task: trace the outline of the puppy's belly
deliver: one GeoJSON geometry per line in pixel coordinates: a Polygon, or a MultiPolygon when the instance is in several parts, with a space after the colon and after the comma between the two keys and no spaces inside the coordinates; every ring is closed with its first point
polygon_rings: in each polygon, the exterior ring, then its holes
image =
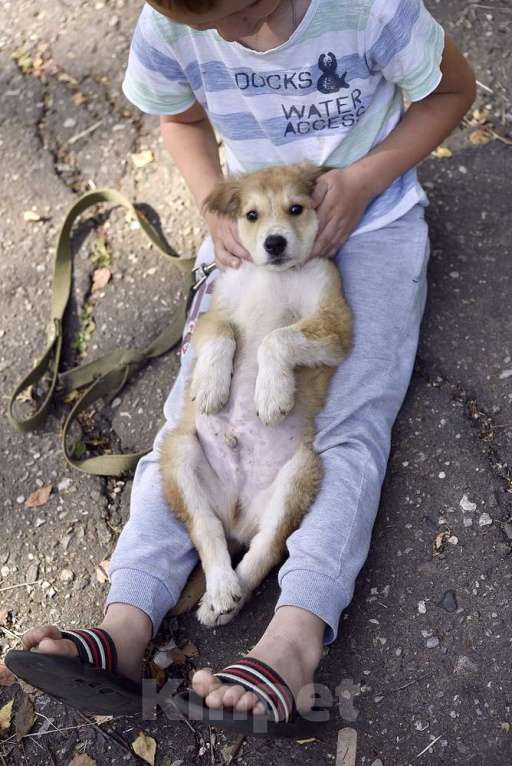
{"type": "Polygon", "coordinates": [[[237,496],[243,506],[247,506],[256,495],[272,483],[281,467],[293,456],[301,442],[305,431],[305,416],[299,402],[282,423],[275,426],[265,426],[257,417],[254,399],[257,365],[245,365],[236,369],[232,380],[230,399],[222,411],[215,415],[196,414],[196,426],[198,437],[206,457],[224,487],[237,496]]]}

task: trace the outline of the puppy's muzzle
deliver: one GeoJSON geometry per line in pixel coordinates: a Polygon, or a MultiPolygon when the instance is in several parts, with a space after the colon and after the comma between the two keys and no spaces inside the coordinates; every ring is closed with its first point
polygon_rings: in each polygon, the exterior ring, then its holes
{"type": "Polygon", "coordinates": [[[287,241],[285,237],[281,235],[268,235],[264,242],[264,250],[268,253],[270,262],[273,263],[280,263],[283,259],[283,255],[287,246],[287,241]]]}

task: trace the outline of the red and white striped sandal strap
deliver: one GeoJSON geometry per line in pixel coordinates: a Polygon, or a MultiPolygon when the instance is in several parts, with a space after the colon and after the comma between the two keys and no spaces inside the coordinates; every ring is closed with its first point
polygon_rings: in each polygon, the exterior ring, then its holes
{"type": "Polygon", "coordinates": [[[117,664],[117,654],[115,645],[112,639],[108,633],[102,629],[98,628],[86,629],[62,631],[62,637],[73,642],[77,648],[80,659],[90,664],[95,668],[106,670],[113,673],[116,672],[117,664]]]}
{"type": "Polygon", "coordinates": [[[219,679],[230,684],[241,685],[244,689],[254,692],[272,714],[275,723],[283,722],[287,723],[292,719],[295,713],[295,704],[293,694],[282,677],[267,664],[254,658],[243,658],[214,675],[219,679]]]}

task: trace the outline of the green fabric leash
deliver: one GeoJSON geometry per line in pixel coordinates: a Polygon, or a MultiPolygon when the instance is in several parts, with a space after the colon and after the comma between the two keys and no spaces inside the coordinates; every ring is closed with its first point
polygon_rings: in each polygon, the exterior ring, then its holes
{"type": "Polygon", "coordinates": [[[181,258],[144,216],[119,191],[108,189],[99,189],[84,194],[69,210],[59,235],[55,257],[48,345],[43,355],[32,370],[17,386],[9,402],[8,416],[13,426],[20,431],[27,432],[40,427],[45,421],[55,393],[59,396],[76,389],[89,386],[72,408],[65,421],[62,434],[63,451],[68,464],[88,474],[107,476],[120,476],[132,471],[143,453],[105,455],[79,460],[68,451],[67,437],[71,424],[81,412],[101,397],[111,401],[134,373],[138,371],[149,359],[160,356],[175,347],[181,339],[188,308],[195,291],[206,278],[213,265],[192,269],[193,259],[181,258]],[[107,202],[123,206],[136,218],[143,232],[161,254],[169,257],[169,262],[175,264],[183,274],[188,300],[182,302],[166,327],[151,343],[141,350],[127,348],[114,350],[100,358],[59,374],[63,337],[63,318],[71,291],[72,277],[72,257],[70,238],[73,225],[78,216],[90,207],[103,202],[107,202]],[[16,400],[21,392],[40,381],[48,370],[51,378],[48,392],[35,413],[23,420],[13,414],[16,400]]]}

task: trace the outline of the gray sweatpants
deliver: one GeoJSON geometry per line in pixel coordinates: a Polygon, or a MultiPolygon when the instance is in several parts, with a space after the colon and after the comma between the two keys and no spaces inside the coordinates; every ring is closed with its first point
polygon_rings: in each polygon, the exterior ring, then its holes
{"type": "MultiPolygon", "coordinates": [[[[287,541],[289,556],[278,573],[281,592],[276,606],[293,605],[313,612],[326,622],[326,644],[335,639],[341,614],[352,598],[355,580],[367,556],[389,453],[391,429],[406,393],[411,376],[426,297],[426,268],[429,254],[428,233],[423,208],[418,205],[400,219],[380,230],[352,236],[335,259],[342,276],[346,296],[354,315],[354,352],[340,366],[333,377],[326,405],[318,417],[315,447],[323,462],[324,476],[318,497],[299,528],[287,541]]],[[[162,432],[177,421],[193,357],[189,344],[185,343],[181,369],[164,407],[167,423],[157,436],[153,450],[138,463],[133,485],[130,518],[120,537],[110,565],[111,587],[106,604],[121,602],[137,606],[151,618],[155,633],[167,611],[174,606],[198,556],[184,526],[171,513],[162,494],[158,462],[162,432]]],[[[190,317],[207,308],[211,290],[207,289],[198,295],[190,317]]],[[[211,240],[206,240],[199,252],[198,262],[210,262],[214,258],[211,240]]]]}

